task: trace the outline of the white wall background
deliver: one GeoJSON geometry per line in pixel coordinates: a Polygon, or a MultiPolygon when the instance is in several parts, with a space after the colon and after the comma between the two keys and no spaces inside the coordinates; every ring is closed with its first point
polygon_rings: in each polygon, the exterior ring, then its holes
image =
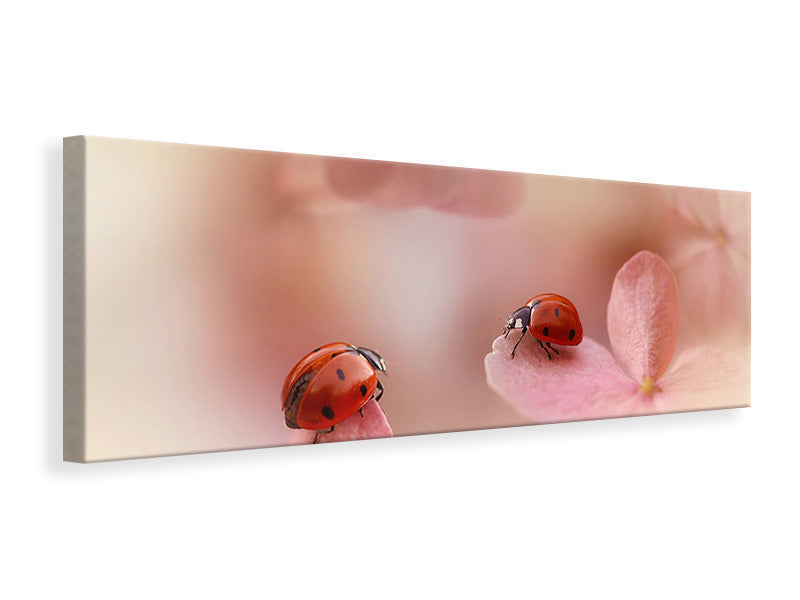
{"type": "Polygon", "coordinates": [[[142,1],[124,6],[100,2],[31,2],[5,6],[0,24],[2,67],[2,273],[2,449],[5,490],[0,495],[0,595],[5,598],[223,598],[364,597],[711,598],[798,597],[798,431],[800,415],[797,339],[798,140],[797,35],[791,3],[670,2],[657,7],[641,2],[569,3],[365,2],[169,3],[142,1]],[[293,448],[80,466],[60,463],[61,316],[60,137],[79,133],[746,190],[753,192],[753,409],[433,436],[319,448],[293,448]]]}

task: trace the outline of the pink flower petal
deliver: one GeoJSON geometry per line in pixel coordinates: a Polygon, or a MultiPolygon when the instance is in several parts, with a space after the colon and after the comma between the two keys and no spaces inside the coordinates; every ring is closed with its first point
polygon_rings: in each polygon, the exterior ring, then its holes
{"type": "Polygon", "coordinates": [[[406,203],[433,206],[451,201],[453,197],[459,195],[463,186],[464,171],[440,166],[413,164],[401,164],[399,170],[397,188],[394,193],[401,198],[407,198],[406,203]]]}
{"type": "Polygon", "coordinates": [[[697,346],[689,349],[679,355],[672,369],[661,378],[657,384],[663,391],[662,395],[654,394],[654,399],[662,412],[676,412],[750,406],[750,347],[736,352],[730,352],[708,346],[697,346]]]}
{"type": "Polygon", "coordinates": [[[648,251],[641,251],[628,260],[619,271],[614,281],[608,307],[607,320],[610,343],[621,365],[637,383],[641,383],[646,376],[656,381],[667,369],[675,351],[679,329],[679,305],[675,277],[666,262],[660,257],[648,251]]]}
{"type": "Polygon", "coordinates": [[[591,338],[585,338],[578,347],[558,347],[559,354],[550,360],[528,334],[519,347],[513,360],[509,357],[516,339],[514,332],[506,338],[499,336],[493,343],[492,352],[484,358],[488,386],[521,412],[530,416],[535,424],[639,415],[656,412],[647,396],[639,392],[639,386],[624,374],[609,351],[591,338]]]}
{"type": "Polygon", "coordinates": [[[746,193],[714,190],[694,190],[680,188],[672,193],[674,212],[680,218],[667,221],[661,232],[665,257],[674,272],[678,284],[682,315],[682,342],[692,338],[698,342],[737,348],[750,343],[750,195],[746,193]]]}
{"type": "Polygon", "coordinates": [[[441,194],[431,202],[432,207],[443,211],[472,216],[482,216],[493,217],[504,216],[515,211],[524,199],[526,181],[523,175],[513,173],[475,170],[470,169],[457,171],[456,178],[457,186],[450,195],[441,194]]]}
{"type": "Polygon", "coordinates": [[[728,237],[743,229],[749,229],[750,217],[750,194],[745,192],[728,191],[707,189],[677,188],[672,193],[673,204],[677,212],[688,224],[714,236],[720,233],[728,237]]]}
{"type": "Polygon", "coordinates": [[[345,158],[296,155],[280,155],[275,172],[275,186],[279,196],[285,200],[288,207],[317,213],[352,209],[359,203],[395,209],[422,207],[470,216],[502,216],[514,211],[524,199],[526,177],[522,174],[404,163],[345,158]]]}
{"type": "Polygon", "coordinates": [[[291,154],[279,155],[276,162],[274,185],[279,196],[286,196],[292,200],[301,199],[305,201],[315,197],[322,196],[328,193],[327,182],[325,178],[324,163],[319,157],[307,155],[291,154]]]}
{"type": "Polygon", "coordinates": [[[325,161],[328,184],[332,190],[342,197],[354,200],[370,201],[376,194],[390,182],[399,169],[400,165],[392,162],[345,158],[327,157],[325,161]]]}
{"type": "Polygon", "coordinates": [[[723,246],[710,240],[705,251],[696,255],[682,267],[675,266],[675,274],[680,283],[680,296],[686,330],[700,342],[712,341],[715,345],[726,344],[738,347],[749,342],[750,291],[749,260],[734,251],[730,244],[723,246]]]}
{"type": "Polygon", "coordinates": [[[304,430],[293,430],[291,434],[289,444],[295,445],[316,443],[322,443],[393,437],[393,433],[384,413],[375,400],[370,400],[363,408],[363,419],[358,412],[344,421],[336,425],[333,432],[327,434],[304,430]]]}

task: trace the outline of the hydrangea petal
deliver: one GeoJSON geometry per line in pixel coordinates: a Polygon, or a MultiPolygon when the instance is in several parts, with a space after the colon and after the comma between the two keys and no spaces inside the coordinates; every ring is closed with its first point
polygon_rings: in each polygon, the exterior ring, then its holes
{"type": "Polygon", "coordinates": [[[493,341],[492,351],[484,358],[488,386],[521,412],[531,417],[533,423],[549,423],[640,415],[656,412],[647,396],[639,392],[639,386],[624,374],[609,351],[593,339],[586,337],[580,345],[575,347],[558,347],[559,354],[550,360],[529,335],[519,346],[514,359],[509,357],[519,334],[513,331],[507,338],[502,336],[493,341]]]}
{"type": "Polygon", "coordinates": [[[607,320],[610,343],[619,362],[635,381],[641,383],[646,376],[656,380],[665,373],[674,354],[679,330],[679,306],[676,280],[667,263],[660,257],[650,251],[641,251],[628,260],[619,271],[614,281],[608,307],[607,320]]]}
{"type": "Polygon", "coordinates": [[[658,384],[663,390],[663,394],[653,396],[662,412],[676,412],[750,406],[750,347],[734,352],[708,346],[697,346],[689,349],[679,355],[672,369],[659,380],[658,384]]]}
{"type": "Polygon", "coordinates": [[[399,167],[396,163],[389,162],[347,158],[327,157],[325,161],[328,184],[336,193],[345,198],[356,200],[368,200],[391,181],[399,167]]]}
{"type": "Polygon", "coordinates": [[[726,343],[735,347],[749,342],[750,288],[748,261],[727,247],[712,242],[707,251],[698,255],[683,267],[675,267],[675,273],[680,283],[680,296],[686,330],[697,340],[713,340],[716,345],[726,343]]]}
{"type": "Polygon", "coordinates": [[[320,213],[353,209],[360,203],[386,208],[403,209],[422,207],[469,216],[503,216],[513,211],[523,202],[525,191],[525,176],[513,173],[347,158],[294,155],[280,155],[273,180],[279,197],[285,200],[289,209],[320,213]]]}
{"type": "Polygon", "coordinates": [[[750,194],[741,192],[706,190],[677,189],[673,192],[675,212],[680,218],[667,224],[661,235],[666,258],[674,272],[678,283],[682,315],[682,340],[693,339],[703,343],[713,340],[713,344],[736,348],[750,344],[750,194]]]}
{"type": "Polygon", "coordinates": [[[371,399],[363,408],[363,417],[357,412],[351,417],[336,425],[332,433],[318,433],[313,431],[299,430],[293,430],[289,444],[305,444],[316,443],[322,443],[393,437],[393,433],[384,413],[375,400],[371,399]]]}
{"type": "Polygon", "coordinates": [[[458,173],[456,193],[449,196],[441,195],[431,204],[436,209],[463,215],[495,217],[504,216],[514,212],[524,200],[526,182],[524,176],[512,173],[475,170],[465,170],[458,173]]]}

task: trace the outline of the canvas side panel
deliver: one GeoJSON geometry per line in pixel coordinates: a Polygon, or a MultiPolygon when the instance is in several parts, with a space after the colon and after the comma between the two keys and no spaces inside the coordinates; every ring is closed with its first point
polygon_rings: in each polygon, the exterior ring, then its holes
{"type": "Polygon", "coordinates": [[[85,462],[85,368],[86,364],[85,347],[85,232],[86,214],[85,209],[86,179],[86,138],[82,136],[64,138],[63,145],[63,343],[63,460],[75,462],[85,462]]]}

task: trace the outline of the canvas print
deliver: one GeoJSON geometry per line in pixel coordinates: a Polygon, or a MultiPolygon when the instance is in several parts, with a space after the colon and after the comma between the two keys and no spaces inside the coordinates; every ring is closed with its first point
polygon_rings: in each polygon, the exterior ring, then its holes
{"type": "Polygon", "coordinates": [[[745,192],[525,174],[450,167],[78,136],[64,139],[64,459],[86,462],[202,452],[354,440],[748,406],[750,401],[750,194],[745,192]]]}

